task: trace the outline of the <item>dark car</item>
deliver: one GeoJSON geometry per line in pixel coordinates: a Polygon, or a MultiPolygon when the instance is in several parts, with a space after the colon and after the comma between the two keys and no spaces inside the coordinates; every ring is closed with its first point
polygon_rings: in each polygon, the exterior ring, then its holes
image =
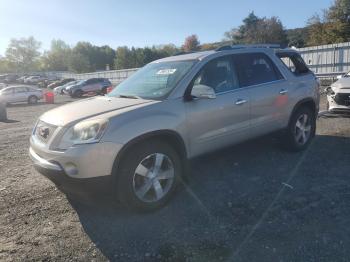
{"type": "Polygon", "coordinates": [[[66,78],[61,80],[55,81],[47,86],[48,88],[53,89],[56,87],[64,85],[67,83],[74,81],[76,80],[73,78],[66,78]]]}
{"type": "Polygon", "coordinates": [[[83,80],[75,85],[68,87],[64,92],[68,93],[71,97],[80,97],[85,94],[90,93],[101,94],[105,94],[107,93],[107,89],[112,86],[111,82],[108,79],[104,78],[92,78],[87,80],[83,80]]]}

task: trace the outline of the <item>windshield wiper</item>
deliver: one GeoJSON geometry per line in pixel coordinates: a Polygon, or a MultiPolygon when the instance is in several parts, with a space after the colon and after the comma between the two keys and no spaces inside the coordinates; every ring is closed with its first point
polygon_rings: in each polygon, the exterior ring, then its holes
{"type": "Polygon", "coordinates": [[[139,99],[143,99],[141,97],[134,95],[124,95],[120,94],[119,96],[120,98],[124,98],[139,99]]]}

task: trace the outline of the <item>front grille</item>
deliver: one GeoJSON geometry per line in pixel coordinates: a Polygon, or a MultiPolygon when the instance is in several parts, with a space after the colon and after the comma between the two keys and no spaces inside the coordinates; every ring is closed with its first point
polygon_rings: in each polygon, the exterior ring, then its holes
{"type": "Polygon", "coordinates": [[[39,121],[35,128],[35,130],[34,134],[37,139],[42,142],[46,144],[50,139],[55,131],[57,127],[53,125],[48,124],[42,121],[39,121]]]}
{"type": "Polygon", "coordinates": [[[350,106],[350,93],[340,93],[336,94],[334,98],[335,102],[339,105],[348,106],[350,106]]]}

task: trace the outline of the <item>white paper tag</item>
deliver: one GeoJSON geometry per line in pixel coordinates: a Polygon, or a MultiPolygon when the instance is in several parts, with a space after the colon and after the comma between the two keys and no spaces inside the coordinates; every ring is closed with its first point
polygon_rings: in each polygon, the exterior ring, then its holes
{"type": "Polygon", "coordinates": [[[176,69],[162,69],[160,70],[155,74],[160,75],[167,75],[174,74],[176,71],[176,69]]]}

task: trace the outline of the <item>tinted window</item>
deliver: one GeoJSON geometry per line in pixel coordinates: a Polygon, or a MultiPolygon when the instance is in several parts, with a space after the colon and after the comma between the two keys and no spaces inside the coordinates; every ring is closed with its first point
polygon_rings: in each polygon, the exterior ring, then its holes
{"type": "Polygon", "coordinates": [[[249,54],[244,54],[234,55],[234,62],[237,69],[237,73],[242,87],[260,84],[266,83],[278,80],[283,79],[282,75],[276,67],[268,56],[262,53],[251,53],[249,54]]]}
{"type": "Polygon", "coordinates": [[[210,87],[214,89],[215,93],[219,93],[232,90],[238,88],[239,88],[239,84],[237,76],[232,63],[232,56],[227,56],[225,57],[221,57],[213,60],[209,62],[203,67],[194,80],[193,88],[196,88],[197,85],[205,85],[210,87]]]}
{"type": "Polygon", "coordinates": [[[310,72],[310,71],[303,60],[299,54],[295,53],[279,53],[277,55],[289,70],[294,74],[298,76],[299,75],[305,74],[310,72]]]}
{"type": "Polygon", "coordinates": [[[98,79],[88,79],[86,82],[86,84],[93,84],[98,82],[98,79]]]}

